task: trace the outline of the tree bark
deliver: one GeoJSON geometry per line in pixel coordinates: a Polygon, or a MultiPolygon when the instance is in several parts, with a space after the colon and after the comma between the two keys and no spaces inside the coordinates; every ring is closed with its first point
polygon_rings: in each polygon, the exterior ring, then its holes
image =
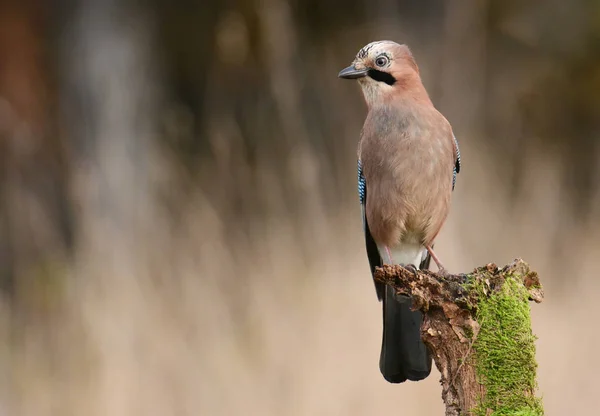
{"type": "Polygon", "coordinates": [[[398,292],[413,297],[413,307],[424,312],[424,320],[421,327],[422,339],[430,350],[436,365],[441,374],[442,394],[447,416],[507,414],[538,415],[543,414],[541,402],[535,395],[537,384],[535,380],[535,339],[531,330],[528,301],[542,302],[543,292],[537,273],[531,270],[525,262],[519,259],[501,269],[492,263],[476,269],[471,274],[443,275],[424,270],[413,272],[400,266],[385,265],[377,270],[375,278],[395,288],[398,292]]]}

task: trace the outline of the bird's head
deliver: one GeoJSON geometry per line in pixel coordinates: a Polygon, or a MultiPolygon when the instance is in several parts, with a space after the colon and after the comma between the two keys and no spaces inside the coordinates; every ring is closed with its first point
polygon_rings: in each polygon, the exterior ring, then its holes
{"type": "Polygon", "coordinates": [[[339,78],[358,80],[368,105],[370,106],[379,101],[384,101],[395,93],[401,93],[410,88],[416,82],[421,86],[418,67],[408,47],[388,40],[370,42],[358,52],[352,64],[338,73],[339,78]]]}

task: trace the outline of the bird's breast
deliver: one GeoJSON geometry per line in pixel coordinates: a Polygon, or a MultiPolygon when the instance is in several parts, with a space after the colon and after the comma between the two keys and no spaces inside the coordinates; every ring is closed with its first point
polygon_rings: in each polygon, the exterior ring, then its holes
{"type": "Polygon", "coordinates": [[[447,139],[444,131],[430,122],[422,122],[400,117],[396,123],[390,122],[388,113],[387,117],[376,117],[375,122],[386,121],[391,124],[380,126],[370,126],[365,123],[359,153],[362,162],[367,189],[366,213],[372,235],[377,243],[393,246],[401,242],[412,242],[417,239],[422,243],[429,244],[441,227],[448,213],[453,169],[453,152],[452,141],[447,139]]]}

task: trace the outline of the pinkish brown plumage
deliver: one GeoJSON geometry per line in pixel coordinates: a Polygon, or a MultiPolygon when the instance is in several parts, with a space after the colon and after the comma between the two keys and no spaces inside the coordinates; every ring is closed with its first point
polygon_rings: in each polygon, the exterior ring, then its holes
{"type": "MultiPolygon", "coordinates": [[[[418,67],[408,47],[389,41],[371,42],[359,51],[352,65],[339,73],[340,78],[358,79],[369,109],[363,128],[358,148],[359,168],[359,188],[364,193],[361,197],[368,255],[372,270],[383,262],[415,267],[429,267],[429,254],[443,272],[443,266],[431,248],[448,215],[455,176],[461,167],[458,146],[449,123],[434,107],[421,81],[418,67]]],[[[384,336],[380,366],[383,375],[389,381],[418,380],[428,376],[431,362],[419,335],[420,315],[407,309],[406,303],[395,294],[376,284],[379,298],[384,300],[384,336]]]]}
{"type": "Polygon", "coordinates": [[[358,157],[362,162],[364,175],[369,188],[366,205],[366,215],[373,237],[377,243],[393,248],[402,243],[419,243],[424,247],[432,244],[448,214],[452,189],[452,173],[455,161],[452,131],[448,122],[431,104],[419,80],[415,79],[405,84],[406,89],[391,92],[392,99],[372,105],[365,122],[359,146],[358,157]],[[420,100],[416,103],[414,98],[402,95],[406,91],[420,100]]]}

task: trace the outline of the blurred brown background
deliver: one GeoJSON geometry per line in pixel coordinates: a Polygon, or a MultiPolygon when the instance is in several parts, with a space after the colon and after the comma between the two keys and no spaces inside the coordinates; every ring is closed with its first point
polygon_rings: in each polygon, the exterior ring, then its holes
{"type": "Polygon", "coordinates": [[[521,256],[540,272],[546,288],[546,302],[533,308],[533,325],[538,336],[539,382],[548,415],[595,414],[598,387],[597,366],[592,356],[597,350],[600,229],[600,5],[597,1],[418,0],[170,0],[0,0],[0,415],[438,415],[443,412],[437,372],[423,382],[391,386],[379,375],[380,315],[365,256],[356,190],[356,146],[365,110],[358,86],[335,78],[366,42],[388,38],[411,45],[434,103],[452,123],[464,154],[450,218],[438,240],[438,253],[452,271],[465,271],[488,262],[503,264],[521,256]]]}

